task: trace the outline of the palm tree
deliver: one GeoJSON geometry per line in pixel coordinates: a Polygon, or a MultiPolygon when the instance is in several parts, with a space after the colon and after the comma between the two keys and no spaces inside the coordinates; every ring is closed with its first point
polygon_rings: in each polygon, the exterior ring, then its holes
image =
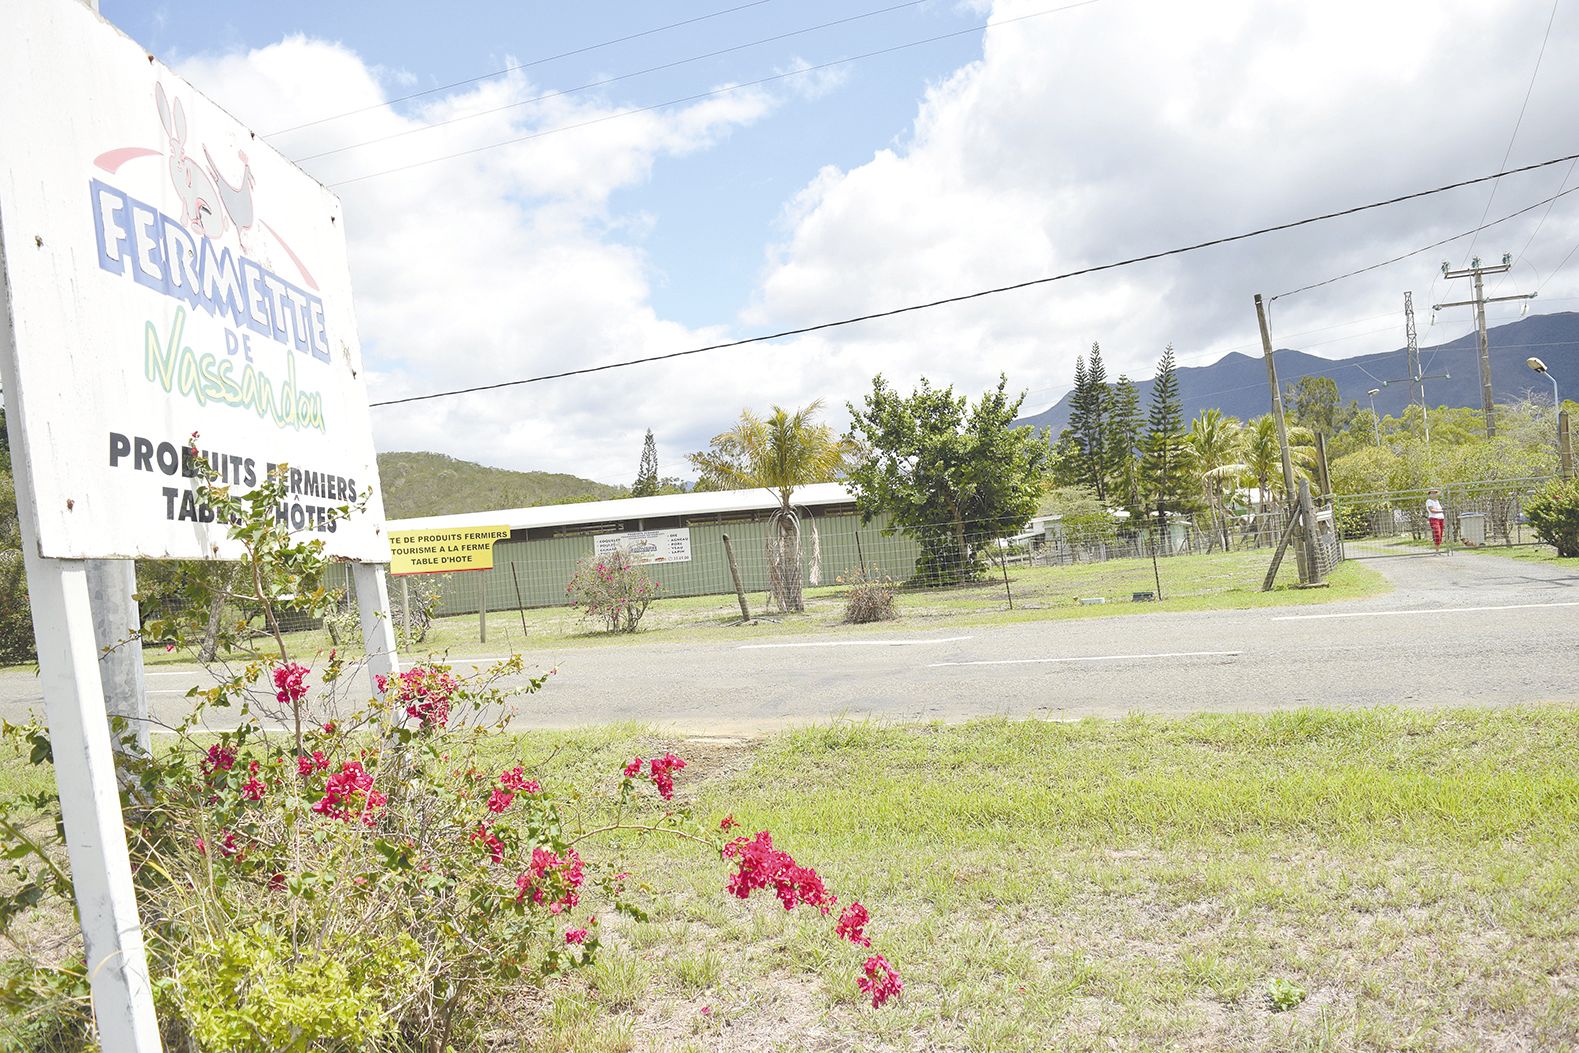
{"type": "Polygon", "coordinates": [[[701,474],[701,484],[712,489],[744,489],[762,487],[773,493],[780,503],[773,517],[775,525],[769,543],[771,593],[782,611],[804,611],[801,577],[799,520],[791,504],[796,487],[835,480],[842,472],[853,445],[837,434],[831,426],[813,421],[823,405],[820,398],[792,414],[776,404],[765,419],[745,409],[734,427],[712,438],[707,451],[690,455],[688,459],[701,474]]]}
{"type": "Polygon", "coordinates": [[[1193,420],[1185,441],[1185,447],[1200,477],[1207,502],[1225,549],[1229,543],[1226,517],[1222,511],[1222,493],[1223,479],[1232,477],[1245,469],[1245,465],[1236,463],[1243,444],[1242,428],[1237,419],[1225,415],[1213,407],[1193,420]]]}

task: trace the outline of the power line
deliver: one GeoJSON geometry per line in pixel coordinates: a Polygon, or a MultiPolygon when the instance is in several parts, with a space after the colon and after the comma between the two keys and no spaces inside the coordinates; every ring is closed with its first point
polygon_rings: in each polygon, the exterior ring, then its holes
{"type": "Polygon", "coordinates": [[[522,63],[491,72],[452,82],[314,120],[263,135],[267,139],[377,109],[515,72],[525,69],[693,24],[767,4],[774,0],[753,0],[747,3],[571,50],[522,63]]]}
{"type": "Polygon", "coordinates": [[[506,146],[515,145],[560,133],[579,129],[638,114],[728,94],[738,91],[920,46],[1096,4],[1104,0],[1078,0],[1078,2],[920,39],[844,58],[780,73],[743,83],[730,85],[691,95],[645,106],[631,108],[573,124],[565,125],[396,167],[376,171],[329,184],[333,187],[344,186],[383,176],[416,169],[506,146]]]}
{"type": "MultiPolygon", "coordinates": [[[[1536,81],[1560,0],[1553,0],[1552,7],[1539,49],[1536,63],[1531,75],[1529,83],[1500,167],[1506,166],[1518,134],[1536,81]]],[[[1494,182],[1481,218],[1483,224],[1496,195],[1498,184],[1494,182]]],[[[1475,244],[1473,238],[1465,253],[1465,263],[1469,260],[1475,244]]]]}
{"type": "Polygon", "coordinates": [[[695,348],[530,377],[371,403],[372,407],[397,405],[528,384],[667,360],[805,334],[920,311],[1042,285],[1235,242],[1368,211],[1570,161],[1579,158],[1579,152],[1544,161],[1357,206],[1178,247],[1011,284],[902,307],[695,348]]]}
{"type": "Polygon", "coordinates": [[[1285,292],[1274,295],[1272,301],[1334,283],[1341,280],[1394,264],[1488,228],[1506,222],[1543,205],[1549,206],[1559,198],[1578,191],[1579,187],[1574,187],[1533,203],[1497,220],[1482,224],[1472,229],[1435,242],[1404,254],[1285,292]]]}
{"type": "Polygon", "coordinates": [[[542,94],[534,97],[467,113],[293,159],[298,164],[411,135],[601,87],[653,73],[667,70],[865,19],[920,5],[930,0],[908,0],[901,3],[794,30],[583,84],[542,94]]]}

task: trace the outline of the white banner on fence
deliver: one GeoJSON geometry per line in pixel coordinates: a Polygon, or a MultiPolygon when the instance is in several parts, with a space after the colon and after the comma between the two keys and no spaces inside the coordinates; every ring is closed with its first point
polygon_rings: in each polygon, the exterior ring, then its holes
{"type": "Polygon", "coordinates": [[[680,528],[595,535],[595,554],[601,557],[611,554],[617,549],[626,551],[641,564],[690,562],[691,558],[690,528],[680,528]]]}
{"type": "Polygon", "coordinates": [[[0,56],[7,86],[0,96],[0,220],[11,318],[0,318],[0,356],[11,357],[10,426],[29,460],[40,554],[52,558],[235,556],[239,550],[196,498],[189,437],[226,484],[244,492],[262,481],[273,464],[289,463],[289,495],[279,511],[294,529],[321,536],[332,555],[372,562],[389,561],[351,292],[340,203],[334,195],[126,37],[78,4],[52,0],[8,0],[0,56]],[[375,485],[368,512],[334,525],[327,513],[375,485]]]}

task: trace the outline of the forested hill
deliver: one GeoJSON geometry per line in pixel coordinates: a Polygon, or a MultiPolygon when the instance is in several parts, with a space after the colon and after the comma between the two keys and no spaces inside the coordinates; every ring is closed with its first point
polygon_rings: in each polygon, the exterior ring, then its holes
{"type": "MultiPolygon", "coordinates": [[[[1525,366],[1529,356],[1541,357],[1560,380],[1569,376],[1579,380],[1579,312],[1560,312],[1533,316],[1488,329],[1495,398],[1502,403],[1532,392],[1549,400],[1551,384],[1525,366]]],[[[1234,352],[1207,366],[1180,367],[1177,371],[1181,401],[1186,420],[1211,407],[1243,420],[1269,411],[1266,367],[1262,356],[1234,352]]],[[[1304,376],[1328,376],[1335,381],[1343,401],[1353,400],[1368,408],[1367,390],[1380,387],[1379,380],[1401,378],[1406,375],[1406,351],[1399,350],[1334,360],[1293,349],[1279,349],[1275,355],[1280,383],[1285,389],[1304,376]]],[[[1477,337],[1473,330],[1455,340],[1421,348],[1426,375],[1448,373],[1452,379],[1428,381],[1426,391],[1429,404],[1478,408],[1481,404],[1477,337]]],[[[1055,436],[1068,424],[1072,391],[1050,408],[1018,421],[1052,429],[1055,436]]],[[[1395,383],[1381,389],[1375,401],[1378,414],[1398,416],[1410,398],[1408,383],[1395,383]]],[[[1150,403],[1151,379],[1135,381],[1143,408],[1150,403]]],[[[1068,383],[1073,379],[1071,375],[1035,378],[1035,386],[1068,383]]],[[[1103,348],[1111,363],[1113,349],[1103,348]]],[[[1116,379],[1110,363],[1109,380],[1116,379]]]]}
{"type": "Polygon", "coordinates": [[[626,489],[566,474],[499,469],[438,454],[422,452],[379,453],[378,458],[386,515],[393,519],[596,500],[625,496],[626,489]]]}

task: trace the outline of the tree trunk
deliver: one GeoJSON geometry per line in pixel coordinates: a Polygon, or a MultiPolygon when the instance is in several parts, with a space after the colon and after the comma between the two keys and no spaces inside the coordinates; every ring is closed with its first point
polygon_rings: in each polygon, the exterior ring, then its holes
{"type": "Polygon", "coordinates": [[[222,570],[216,568],[211,576],[211,592],[208,617],[204,639],[199,652],[199,661],[206,663],[214,662],[217,655],[217,645],[223,614],[223,608],[229,585],[229,569],[222,570]]]}
{"type": "Polygon", "coordinates": [[[792,513],[781,518],[780,527],[781,540],[780,549],[780,574],[784,610],[792,612],[804,612],[804,601],[801,570],[799,526],[792,513]]]}

